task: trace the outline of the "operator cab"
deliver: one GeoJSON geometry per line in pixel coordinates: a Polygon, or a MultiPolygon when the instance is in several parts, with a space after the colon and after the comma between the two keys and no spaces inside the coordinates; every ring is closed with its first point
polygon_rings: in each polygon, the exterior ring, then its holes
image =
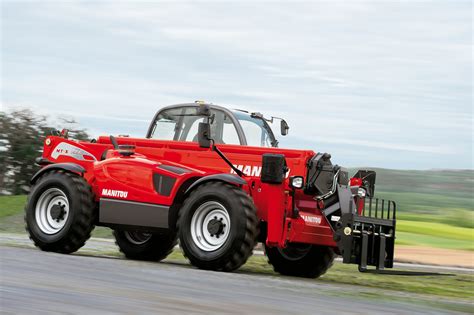
{"type": "MultiPolygon", "coordinates": [[[[255,113],[250,113],[240,110],[230,110],[220,106],[209,104],[205,104],[209,106],[211,114],[210,117],[211,136],[214,140],[216,144],[223,144],[242,145],[264,147],[277,147],[278,143],[267,121],[261,114],[255,113]]],[[[166,140],[179,141],[198,142],[198,127],[200,122],[204,122],[206,118],[199,114],[199,108],[203,103],[196,103],[176,105],[162,108],[155,116],[150,126],[147,134],[147,138],[166,140]]]]}

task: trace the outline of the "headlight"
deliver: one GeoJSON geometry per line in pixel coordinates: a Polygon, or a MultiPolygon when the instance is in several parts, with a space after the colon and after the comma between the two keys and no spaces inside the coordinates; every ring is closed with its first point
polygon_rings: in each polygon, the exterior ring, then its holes
{"type": "Polygon", "coordinates": [[[360,198],[364,198],[366,195],[366,190],[362,188],[359,188],[358,191],[358,195],[360,198]]]}
{"type": "Polygon", "coordinates": [[[290,177],[290,187],[297,189],[299,189],[303,188],[304,180],[302,176],[294,176],[290,177]]]}

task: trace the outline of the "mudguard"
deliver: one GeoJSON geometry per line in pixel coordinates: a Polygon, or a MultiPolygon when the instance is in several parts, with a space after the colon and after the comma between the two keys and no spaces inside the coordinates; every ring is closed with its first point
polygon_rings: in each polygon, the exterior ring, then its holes
{"type": "Polygon", "coordinates": [[[205,182],[212,181],[220,181],[228,183],[235,185],[245,185],[248,183],[244,179],[236,175],[230,174],[215,174],[211,175],[205,176],[196,181],[186,190],[185,195],[189,193],[191,191],[196,187],[205,182]]]}
{"type": "Polygon", "coordinates": [[[83,176],[86,171],[85,168],[78,164],[74,163],[66,162],[68,163],[63,163],[51,164],[46,166],[41,169],[31,178],[30,183],[34,184],[41,175],[51,170],[63,170],[67,172],[74,173],[83,176]]]}

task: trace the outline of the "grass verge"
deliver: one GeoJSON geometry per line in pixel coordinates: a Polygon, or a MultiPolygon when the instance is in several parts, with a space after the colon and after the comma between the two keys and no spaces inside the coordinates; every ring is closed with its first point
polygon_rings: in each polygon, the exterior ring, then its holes
{"type": "MultiPolygon", "coordinates": [[[[469,228],[459,227],[447,224],[421,221],[423,217],[415,214],[405,217],[409,219],[416,219],[416,221],[406,220],[402,219],[397,221],[397,244],[402,245],[414,245],[453,249],[468,250],[474,250],[474,244],[473,229],[469,228]]],[[[26,196],[23,195],[19,196],[0,196],[0,232],[17,233],[24,233],[23,211],[26,200],[26,196]]],[[[92,235],[94,237],[108,238],[112,237],[112,233],[110,229],[102,227],[96,227],[92,235]]]]}
{"type": "MultiPolygon", "coordinates": [[[[474,274],[470,273],[454,273],[423,275],[394,275],[363,273],[358,272],[356,265],[348,265],[340,263],[335,263],[333,267],[324,275],[320,278],[312,281],[317,281],[338,284],[357,285],[366,288],[370,288],[413,293],[429,296],[433,296],[466,300],[471,300],[474,295],[474,274]]],[[[238,270],[241,272],[254,273],[274,275],[278,275],[268,263],[265,256],[255,256],[250,257],[246,264],[238,270]]],[[[181,252],[176,250],[168,257],[166,261],[184,262],[185,258],[181,252]]]]}
{"type": "MultiPolygon", "coordinates": [[[[0,196],[0,232],[13,233],[25,233],[24,216],[24,209],[27,199],[26,195],[19,195],[17,196],[0,196]]],[[[108,238],[112,238],[112,233],[111,229],[103,227],[96,227],[92,233],[92,237],[108,238]]]]}

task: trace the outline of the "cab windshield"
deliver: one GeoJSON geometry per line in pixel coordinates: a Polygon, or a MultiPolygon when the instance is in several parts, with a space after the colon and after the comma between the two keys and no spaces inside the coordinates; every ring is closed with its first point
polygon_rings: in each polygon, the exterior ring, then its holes
{"type": "Polygon", "coordinates": [[[247,145],[251,146],[270,147],[276,147],[278,142],[276,141],[270,128],[268,124],[261,118],[253,117],[249,114],[245,112],[239,111],[232,111],[242,127],[247,143],[247,145]]]}

